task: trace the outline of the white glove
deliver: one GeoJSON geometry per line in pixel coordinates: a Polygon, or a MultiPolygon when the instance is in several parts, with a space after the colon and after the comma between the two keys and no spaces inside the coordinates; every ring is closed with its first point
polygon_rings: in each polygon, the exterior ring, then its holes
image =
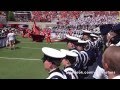
{"type": "Polygon", "coordinates": [[[105,70],[99,66],[98,65],[93,75],[93,78],[98,79],[108,79],[108,75],[107,77],[105,70]]]}

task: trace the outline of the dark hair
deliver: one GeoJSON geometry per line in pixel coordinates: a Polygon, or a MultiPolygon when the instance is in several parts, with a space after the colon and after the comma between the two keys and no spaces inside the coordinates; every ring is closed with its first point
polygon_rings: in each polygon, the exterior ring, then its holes
{"type": "Polygon", "coordinates": [[[88,33],[83,33],[83,35],[86,35],[90,37],[90,34],[88,33]]]}
{"type": "Polygon", "coordinates": [[[115,36],[110,39],[110,43],[113,44],[117,44],[120,40],[120,36],[116,35],[118,36],[115,36]]]}
{"type": "Polygon", "coordinates": [[[78,40],[68,40],[67,38],[67,43],[70,43],[68,42],[75,44],[76,44],[77,41],[78,43],[78,40]]]}
{"type": "Polygon", "coordinates": [[[60,64],[62,60],[61,59],[63,58],[55,58],[48,56],[44,54],[43,59],[42,57],[43,62],[43,64],[46,60],[53,63],[54,65],[59,66],[60,66],[60,64]]]}
{"type": "Polygon", "coordinates": [[[75,45],[85,47],[86,45],[86,43],[78,43],[75,45]]]}
{"type": "Polygon", "coordinates": [[[111,32],[113,32],[117,34],[118,35],[120,35],[120,29],[116,30],[111,30],[111,32]]]}
{"type": "Polygon", "coordinates": [[[67,58],[71,64],[74,64],[76,60],[76,57],[68,56],[66,56],[66,60],[67,58]]]}

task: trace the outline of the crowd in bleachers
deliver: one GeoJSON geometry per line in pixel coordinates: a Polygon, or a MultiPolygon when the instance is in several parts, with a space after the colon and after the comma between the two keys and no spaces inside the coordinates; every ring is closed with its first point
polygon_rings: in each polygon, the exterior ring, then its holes
{"type": "MultiPolygon", "coordinates": [[[[118,11],[31,11],[31,16],[27,14],[16,14],[15,16],[15,20],[18,21],[28,22],[34,19],[37,22],[53,22],[57,23],[57,27],[59,28],[60,27],[65,27],[63,26],[67,27],[68,26],[73,27],[79,29],[79,28],[84,29],[92,29],[96,26],[94,25],[109,24],[113,24],[118,23],[118,19],[119,13],[118,11]]],[[[63,29],[65,28],[60,28],[63,29]]]]}
{"type": "MultiPolygon", "coordinates": [[[[58,22],[59,25],[67,25],[76,26],[77,27],[79,25],[90,25],[90,26],[94,25],[109,24],[114,24],[118,22],[117,20],[118,14],[117,12],[114,16],[114,14],[103,14],[97,13],[97,14],[90,12],[89,13],[87,12],[88,13],[84,12],[80,14],[79,17],[76,18],[72,17],[74,18],[69,18],[67,17],[66,19],[62,19],[62,17],[58,22]]],[[[102,11],[101,13],[103,13],[102,11]]]]}
{"type": "Polygon", "coordinates": [[[5,25],[6,21],[6,13],[1,11],[0,12],[0,23],[4,23],[5,25]]]}
{"type": "Polygon", "coordinates": [[[20,21],[25,22],[31,21],[29,20],[27,15],[22,16],[20,15],[16,15],[15,17],[15,21],[19,21],[22,22],[20,21]]]}
{"type": "Polygon", "coordinates": [[[6,16],[6,13],[2,11],[0,11],[0,15],[2,16],[6,16]]]}
{"type": "Polygon", "coordinates": [[[114,18],[115,18],[120,14],[116,11],[32,11],[33,19],[34,17],[35,21],[44,22],[57,21],[61,20],[59,21],[63,20],[66,21],[67,24],[67,21],[72,21],[73,19],[76,20],[78,19],[79,23],[84,24],[88,24],[86,23],[92,22],[96,24],[101,24],[102,21],[103,23],[103,21],[107,23],[110,23],[115,21],[114,18]],[[90,20],[89,21],[89,22],[86,21],[90,20]]]}
{"type": "Polygon", "coordinates": [[[68,30],[70,29],[76,33],[80,33],[81,30],[85,29],[92,30],[97,27],[104,24],[116,24],[118,23],[118,19],[119,13],[118,11],[32,11],[33,17],[35,21],[46,22],[56,22],[57,26],[53,27],[53,31],[54,30],[59,33],[59,32],[62,33],[70,31],[68,30]]]}
{"type": "MultiPolygon", "coordinates": [[[[64,33],[65,31],[65,33],[69,31],[70,28],[74,33],[74,35],[77,34],[81,33],[81,31],[86,29],[88,30],[92,30],[100,26],[100,25],[107,24],[117,24],[118,22],[118,17],[119,13],[115,11],[110,11],[112,12],[106,11],[82,11],[84,12],[80,11],[82,12],[78,11],[61,11],[60,13],[59,11],[59,16],[55,21],[55,19],[52,21],[57,23],[57,26],[53,27],[53,31],[54,30],[59,33],[61,34],[64,33]],[[71,14],[71,13],[75,13],[76,14],[71,14]]],[[[61,36],[63,35],[59,35],[61,36]]]]}
{"type": "Polygon", "coordinates": [[[29,22],[31,19],[31,15],[30,11],[14,11],[14,13],[15,21],[24,22],[29,22]]]}
{"type": "MultiPolygon", "coordinates": [[[[117,23],[117,18],[119,14],[119,12],[117,11],[31,11],[31,13],[29,12],[30,13],[26,12],[27,13],[23,12],[25,13],[20,12],[20,13],[16,11],[14,14],[15,18],[15,21],[20,21],[27,22],[33,19],[38,22],[55,22],[60,25],[73,25],[75,26],[80,24],[81,25],[95,25],[102,24],[117,23]]],[[[0,12],[1,14],[1,15],[5,16],[5,13],[4,12],[0,12]]]]}

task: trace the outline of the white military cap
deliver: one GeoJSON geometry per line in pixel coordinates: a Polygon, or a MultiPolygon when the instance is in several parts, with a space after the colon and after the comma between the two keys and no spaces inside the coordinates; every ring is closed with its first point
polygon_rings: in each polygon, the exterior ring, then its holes
{"type": "Polygon", "coordinates": [[[67,55],[63,53],[56,49],[47,47],[43,47],[42,50],[43,53],[48,56],[54,58],[63,58],[67,55]]]}
{"type": "Polygon", "coordinates": [[[66,54],[66,56],[77,57],[78,56],[75,52],[63,49],[60,49],[61,52],[66,54]]]}
{"type": "Polygon", "coordinates": [[[11,28],[11,30],[14,30],[14,28],[11,28]]]}
{"type": "Polygon", "coordinates": [[[84,34],[85,33],[91,34],[92,32],[88,30],[82,30],[84,34]]]}
{"type": "Polygon", "coordinates": [[[94,37],[98,37],[98,36],[94,34],[90,34],[90,36],[94,37]]]}
{"type": "Polygon", "coordinates": [[[52,29],[52,27],[47,27],[50,29],[52,29]]]}
{"type": "Polygon", "coordinates": [[[116,45],[116,46],[120,46],[120,40],[116,45]]]}
{"type": "Polygon", "coordinates": [[[78,43],[83,44],[87,43],[89,41],[85,41],[80,39],[79,38],[78,43]]]}
{"type": "Polygon", "coordinates": [[[98,39],[94,37],[93,39],[95,40],[98,39]]]}
{"type": "Polygon", "coordinates": [[[69,41],[70,40],[77,41],[79,39],[76,37],[74,37],[67,34],[66,37],[69,41]]]}

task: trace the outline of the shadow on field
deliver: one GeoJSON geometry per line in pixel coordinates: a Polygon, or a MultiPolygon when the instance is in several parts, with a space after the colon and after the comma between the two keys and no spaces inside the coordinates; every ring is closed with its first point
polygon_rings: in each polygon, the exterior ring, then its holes
{"type": "Polygon", "coordinates": [[[15,47],[15,49],[22,49],[19,47],[15,47]]]}
{"type": "Polygon", "coordinates": [[[16,41],[15,39],[15,44],[17,44],[21,42],[17,40],[16,41]]]}

